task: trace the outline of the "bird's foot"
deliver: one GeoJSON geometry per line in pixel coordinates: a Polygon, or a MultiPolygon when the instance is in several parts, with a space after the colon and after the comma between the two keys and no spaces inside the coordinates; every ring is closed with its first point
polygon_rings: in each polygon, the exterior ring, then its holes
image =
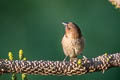
{"type": "Polygon", "coordinates": [[[67,57],[68,56],[66,56],[63,61],[64,63],[66,61],[67,57]]]}
{"type": "Polygon", "coordinates": [[[83,56],[83,59],[89,59],[85,56],[83,56]]]}
{"type": "Polygon", "coordinates": [[[70,58],[70,62],[74,62],[73,61],[75,62],[79,59],[75,58],[70,58]]]}

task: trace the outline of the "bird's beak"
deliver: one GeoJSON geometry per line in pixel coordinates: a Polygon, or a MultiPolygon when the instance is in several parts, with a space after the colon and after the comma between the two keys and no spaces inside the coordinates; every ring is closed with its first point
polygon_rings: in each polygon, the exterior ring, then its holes
{"type": "Polygon", "coordinates": [[[67,26],[68,23],[67,22],[63,22],[61,23],[65,26],[67,26]]]}

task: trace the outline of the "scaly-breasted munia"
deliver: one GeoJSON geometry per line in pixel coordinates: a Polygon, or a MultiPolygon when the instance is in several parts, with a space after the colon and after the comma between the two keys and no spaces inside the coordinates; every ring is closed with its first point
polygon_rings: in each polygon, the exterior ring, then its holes
{"type": "Polygon", "coordinates": [[[61,41],[64,53],[66,56],[64,59],[64,62],[69,55],[70,59],[71,60],[72,60],[76,58],[77,58],[78,55],[81,54],[82,50],[83,52],[84,46],[84,38],[83,37],[80,29],[75,23],[71,22],[67,22],[67,23],[64,22],[62,23],[65,27],[65,33],[62,39],[62,41],[61,41]]]}

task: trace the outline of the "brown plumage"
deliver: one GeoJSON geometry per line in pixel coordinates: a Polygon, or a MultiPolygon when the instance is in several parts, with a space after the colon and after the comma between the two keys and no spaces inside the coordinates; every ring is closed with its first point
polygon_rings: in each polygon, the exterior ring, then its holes
{"type": "Polygon", "coordinates": [[[84,46],[84,39],[81,32],[80,28],[74,23],[73,22],[69,22],[67,23],[63,22],[63,23],[65,27],[65,33],[62,39],[62,45],[64,53],[66,56],[66,58],[63,60],[65,61],[67,57],[68,55],[70,58],[70,60],[77,58],[78,55],[81,54],[82,50],[83,52],[84,46]]]}

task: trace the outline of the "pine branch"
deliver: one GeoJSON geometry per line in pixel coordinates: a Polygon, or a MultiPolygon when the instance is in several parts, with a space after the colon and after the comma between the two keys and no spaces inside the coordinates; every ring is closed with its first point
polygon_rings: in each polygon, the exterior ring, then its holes
{"type": "Polygon", "coordinates": [[[95,58],[89,59],[80,59],[72,61],[42,61],[44,60],[36,61],[29,61],[17,60],[13,60],[13,61],[1,59],[0,62],[0,72],[1,74],[8,73],[20,73],[31,74],[48,75],[78,75],[85,74],[89,72],[103,71],[103,72],[108,69],[114,67],[120,67],[120,53],[115,53],[117,54],[108,54],[110,55],[106,54],[102,55],[95,58]]]}

